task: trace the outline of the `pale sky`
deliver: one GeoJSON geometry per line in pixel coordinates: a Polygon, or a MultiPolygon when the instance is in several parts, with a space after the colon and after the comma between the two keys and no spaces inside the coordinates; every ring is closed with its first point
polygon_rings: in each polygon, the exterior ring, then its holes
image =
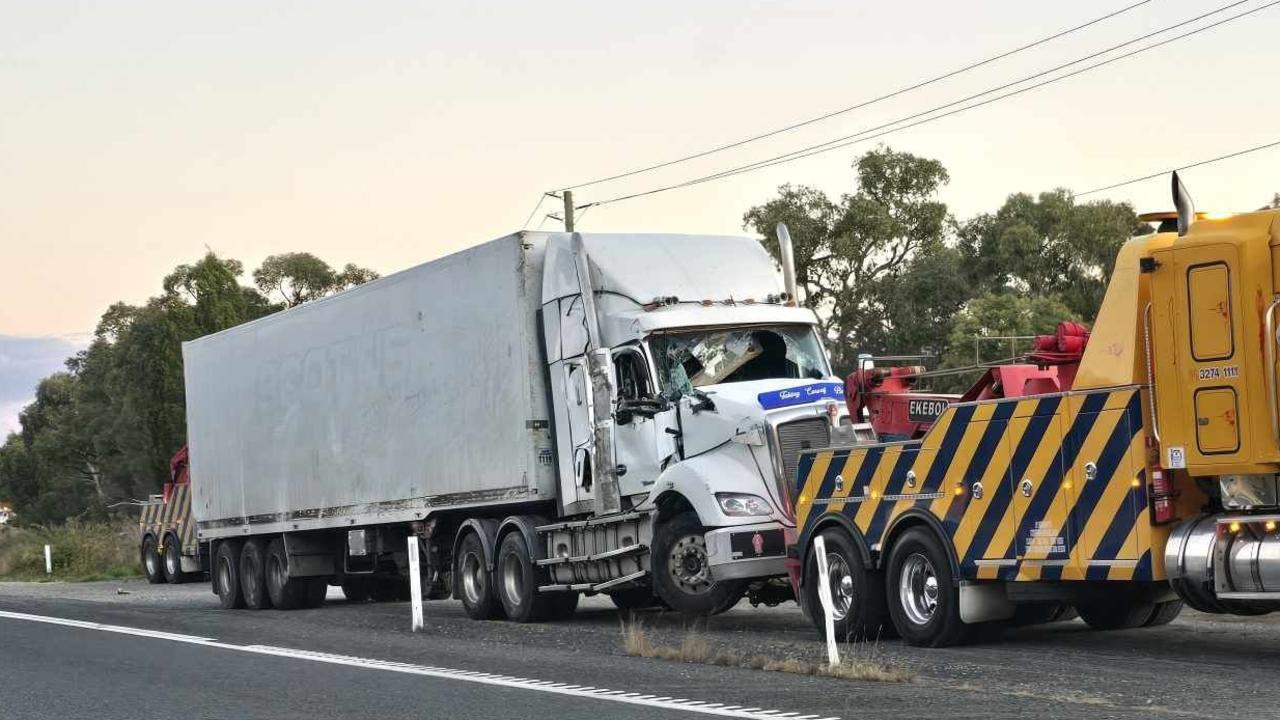
{"type": "MultiPolygon", "coordinates": [[[[0,2],[0,336],[65,336],[89,331],[110,302],[140,302],[159,291],[163,274],[211,249],[254,267],[268,254],[305,249],[335,264],[354,262],[388,273],[518,229],[542,191],[707,148],[839,108],[1011,48],[1129,4],[1132,0],[1049,2],[619,2],[67,2],[0,2]]],[[[953,176],[942,197],[960,218],[997,207],[1008,193],[1066,187],[1082,190],[1280,139],[1280,96],[1275,89],[1280,6],[1203,34],[1027,94],[884,138],[893,147],[942,160],[953,176]]],[[[1147,5],[1075,35],[904,97],[695,163],[578,192],[584,203],[691,177],[861,130],[1058,64],[1218,7],[1227,1],[1152,0],[1147,5]]],[[[742,213],[785,181],[814,185],[834,194],[852,190],[850,161],[872,143],[678,192],[592,209],[582,219],[582,230],[740,233],[742,213]]],[[[1185,173],[1200,210],[1253,210],[1280,189],[1279,148],[1185,173]]],[[[1107,193],[1145,210],[1170,207],[1164,178],[1107,193]]],[[[1266,3],[1249,0],[1237,12],[1266,3]]]]}

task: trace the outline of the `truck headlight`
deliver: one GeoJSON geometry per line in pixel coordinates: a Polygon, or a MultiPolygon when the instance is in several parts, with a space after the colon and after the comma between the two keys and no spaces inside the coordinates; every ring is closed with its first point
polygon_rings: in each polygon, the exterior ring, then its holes
{"type": "Polygon", "coordinates": [[[716,493],[715,497],[723,513],[729,516],[770,516],[773,512],[772,506],[764,499],[756,495],[736,493],[716,493]]]}

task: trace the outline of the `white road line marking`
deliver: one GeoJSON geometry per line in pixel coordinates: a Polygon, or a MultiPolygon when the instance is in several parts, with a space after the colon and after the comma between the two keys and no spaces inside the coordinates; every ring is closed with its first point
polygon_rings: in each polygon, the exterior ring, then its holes
{"type": "Polygon", "coordinates": [[[303,650],[262,645],[240,645],[223,642],[211,638],[63,618],[7,611],[0,611],[0,618],[48,624],[156,639],[234,651],[393,672],[585,698],[717,716],[765,720],[779,717],[779,710],[755,710],[731,709],[702,702],[665,697],[657,698],[595,688],[555,683],[549,681],[503,676],[467,671],[303,650]]]}

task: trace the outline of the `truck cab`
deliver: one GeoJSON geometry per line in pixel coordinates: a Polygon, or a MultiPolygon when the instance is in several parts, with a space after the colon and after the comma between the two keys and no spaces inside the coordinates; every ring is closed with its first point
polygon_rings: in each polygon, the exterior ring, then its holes
{"type": "Polygon", "coordinates": [[[784,551],[795,530],[791,483],[801,451],[830,444],[833,430],[848,422],[842,384],[833,376],[813,312],[799,307],[781,285],[772,259],[757,241],[738,237],[581,235],[556,234],[546,239],[542,319],[553,409],[561,517],[640,515],[631,544],[587,539],[588,529],[564,522],[546,537],[553,586],[606,591],[598,585],[633,576],[625,585],[640,587],[651,581],[658,598],[677,609],[698,613],[716,612],[738,600],[748,583],[786,575],[784,551]],[[583,559],[585,546],[600,547],[607,553],[638,545],[648,548],[626,572],[583,559]],[[592,382],[592,359],[603,365],[607,383],[592,382]],[[616,506],[606,509],[604,500],[616,492],[616,506]]]}

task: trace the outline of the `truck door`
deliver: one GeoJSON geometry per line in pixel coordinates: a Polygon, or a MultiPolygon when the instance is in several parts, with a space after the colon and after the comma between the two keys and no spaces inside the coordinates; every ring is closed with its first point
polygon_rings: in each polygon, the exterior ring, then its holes
{"type": "MultiPolygon", "coordinates": [[[[664,458],[660,457],[658,424],[650,414],[623,411],[618,413],[615,431],[615,452],[618,465],[619,483],[623,495],[645,492],[653,484],[661,470],[661,465],[664,458]]],[[[646,357],[638,346],[627,346],[613,351],[615,378],[620,408],[628,402],[655,398],[646,357]]]]}

